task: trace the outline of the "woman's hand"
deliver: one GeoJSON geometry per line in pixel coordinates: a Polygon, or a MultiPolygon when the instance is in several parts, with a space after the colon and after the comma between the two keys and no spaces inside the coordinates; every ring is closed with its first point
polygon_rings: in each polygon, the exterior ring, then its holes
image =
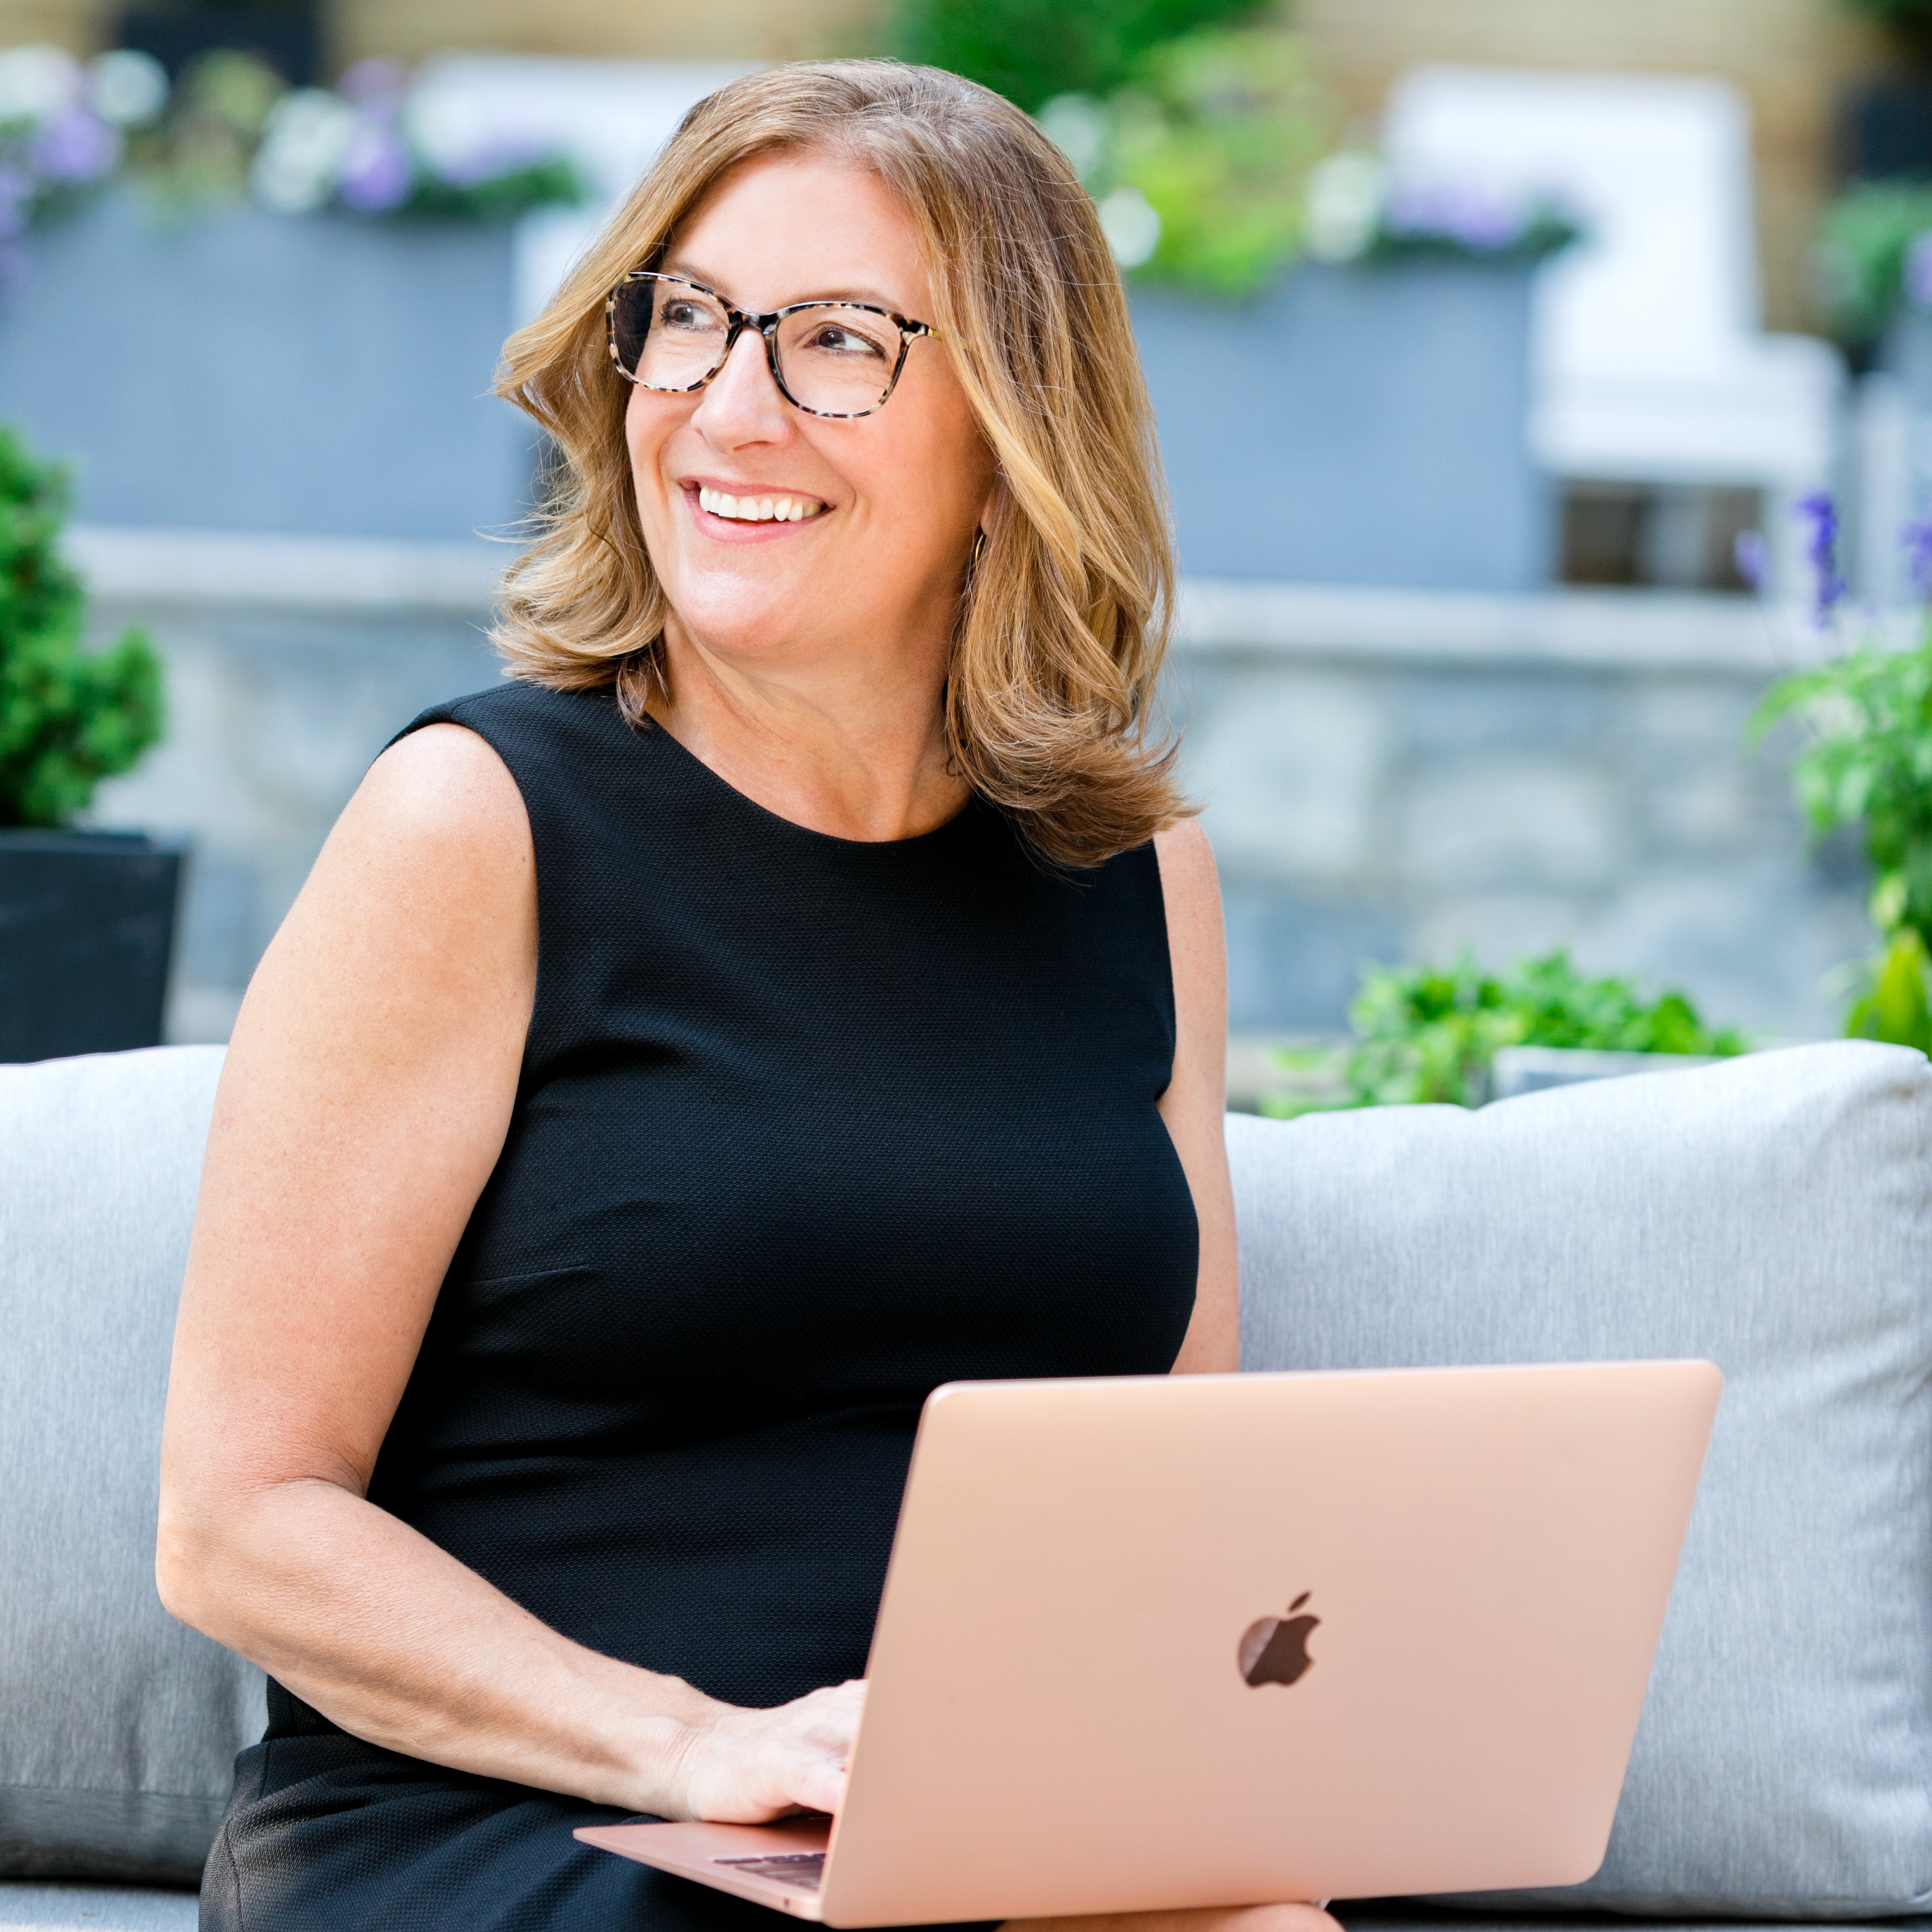
{"type": "Polygon", "coordinates": [[[865,1697],[865,1682],[856,1680],[813,1691],[793,1702],[763,1710],[717,1705],[714,1714],[688,1724],[670,1785],[669,1816],[722,1822],[759,1823],[800,1810],[836,1811],[843,1799],[849,1762],[865,1697]]]}
{"type": "Polygon", "coordinates": [[[1005,1922],[1000,1932],[1342,1932],[1338,1922],[1319,1906],[1307,1903],[1242,1907],[1214,1907],[1192,1910],[1005,1922]]]}

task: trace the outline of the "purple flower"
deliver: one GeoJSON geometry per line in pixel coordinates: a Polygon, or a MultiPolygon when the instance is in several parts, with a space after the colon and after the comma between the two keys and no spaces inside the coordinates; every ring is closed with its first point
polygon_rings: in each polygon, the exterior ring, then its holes
{"type": "Polygon", "coordinates": [[[399,112],[409,86],[408,69],[398,62],[375,56],[356,62],[342,74],[336,90],[344,98],[362,109],[391,118],[399,112]]]}
{"type": "Polygon", "coordinates": [[[413,183],[413,170],[406,144],[394,128],[376,122],[366,122],[356,131],[338,174],[338,193],[344,205],[361,213],[383,213],[394,208],[407,199],[413,183]]]}
{"type": "Polygon", "coordinates": [[[1905,292],[1911,302],[1922,306],[1932,307],[1932,230],[1916,236],[1907,247],[1904,267],[1903,279],[1905,292]]]}
{"type": "Polygon", "coordinates": [[[74,184],[94,181],[111,170],[118,158],[120,143],[117,133],[88,107],[75,106],[63,109],[42,123],[32,137],[29,148],[30,163],[42,177],[58,183],[74,184]]]}
{"type": "Polygon", "coordinates": [[[1768,578],[1769,565],[1768,548],[1761,532],[1754,529],[1741,532],[1736,538],[1733,552],[1735,566],[1738,575],[1753,592],[1762,592],[1768,578]]]}
{"type": "Polygon", "coordinates": [[[1805,496],[1794,506],[1794,514],[1807,525],[1806,556],[1813,572],[1814,591],[1812,616],[1814,625],[1821,628],[1828,625],[1836,608],[1846,596],[1848,586],[1838,571],[1837,558],[1839,519],[1834,501],[1828,494],[1820,491],[1805,496]]]}
{"type": "Polygon", "coordinates": [[[1524,225],[1522,211],[1516,200],[1480,183],[1442,181],[1399,184],[1390,192],[1384,218],[1388,228],[1399,233],[1442,236],[1479,252],[1493,253],[1508,248],[1520,238],[1524,225]]]}
{"type": "Polygon", "coordinates": [[[455,188],[470,188],[502,176],[528,168],[545,158],[550,150],[536,140],[506,136],[494,138],[460,155],[438,160],[434,171],[442,182],[455,188]]]}
{"type": "Polygon", "coordinates": [[[1932,601],[1932,513],[1906,523],[1900,532],[1900,540],[1905,554],[1909,578],[1916,596],[1922,602],[1932,601]]]}

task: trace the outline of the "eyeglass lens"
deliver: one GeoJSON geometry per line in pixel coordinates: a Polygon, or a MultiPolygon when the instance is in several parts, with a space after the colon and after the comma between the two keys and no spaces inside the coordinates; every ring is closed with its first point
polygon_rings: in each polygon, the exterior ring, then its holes
{"type": "MultiPolygon", "coordinates": [[[[795,401],[806,410],[832,415],[860,414],[879,406],[889,390],[903,343],[898,326],[887,316],[862,309],[827,304],[784,316],[777,329],[776,352],[784,385],[795,401]]],[[[691,390],[716,372],[724,360],[731,323],[722,303],[700,290],[676,282],[642,277],[625,282],[619,291],[614,318],[614,339],[621,366],[643,387],[668,391],[691,390]]]]}

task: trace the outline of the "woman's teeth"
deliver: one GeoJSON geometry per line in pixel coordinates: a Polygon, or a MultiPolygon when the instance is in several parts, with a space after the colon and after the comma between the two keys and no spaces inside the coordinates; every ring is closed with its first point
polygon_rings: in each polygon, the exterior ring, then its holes
{"type": "Polygon", "coordinates": [[[803,520],[821,513],[826,506],[818,500],[786,495],[775,496],[739,496],[701,485],[698,494],[700,507],[714,515],[735,520],[803,520]]]}

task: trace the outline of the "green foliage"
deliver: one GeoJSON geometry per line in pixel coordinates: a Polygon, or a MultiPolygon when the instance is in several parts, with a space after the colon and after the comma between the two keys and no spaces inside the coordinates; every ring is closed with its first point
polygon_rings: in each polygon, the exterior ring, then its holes
{"type": "Polygon", "coordinates": [[[84,810],[100,780],[128,770],[160,736],[163,722],[160,665],[143,633],[130,630],[104,652],[81,650],[85,602],[79,578],[58,556],[56,541],[68,503],[64,476],[58,466],[36,461],[14,432],[0,429],[0,826],[58,826],[84,810]]]}
{"type": "Polygon", "coordinates": [[[454,182],[423,172],[415,176],[408,196],[394,212],[404,215],[508,221],[542,206],[572,206],[589,199],[589,191],[574,163],[562,155],[551,155],[469,182],[454,182]]]}
{"type": "Polygon", "coordinates": [[[1906,926],[1895,932],[1883,951],[1868,968],[1868,985],[1854,1000],[1847,1016],[1846,1035],[1911,1046],[1932,1054],[1932,1006],[1928,1006],[1928,956],[1924,941],[1915,929],[1906,926]]]}
{"type": "Polygon", "coordinates": [[[1847,343],[1868,343],[1881,334],[1904,297],[1906,260],[1915,242],[1932,230],[1932,183],[1890,181],[1855,183],[1837,199],[1825,215],[1816,255],[1821,290],[1834,332],[1847,343]]]}
{"type": "MultiPolygon", "coordinates": [[[[1367,966],[1349,1016],[1357,1039],[1342,1064],[1347,1106],[1433,1102],[1475,1106],[1486,1096],[1494,1055],[1503,1047],[1520,1045],[1621,1052],[1730,1056],[1747,1051],[1746,1039],[1735,1030],[1711,1030],[1684,995],[1672,991],[1646,1002],[1627,980],[1586,978],[1561,950],[1495,976],[1484,973],[1466,955],[1450,968],[1367,966]]],[[[1308,1109],[1290,1103],[1265,1108],[1280,1116],[1308,1109]]]]}
{"type": "Polygon", "coordinates": [[[1160,218],[1160,236],[1146,268],[1150,275],[1226,298],[1243,296],[1267,286],[1299,251],[1307,176],[1329,143],[1334,119],[1300,40],[1282,31],[1261,29],[1200,31],[1152,50],[1136,66],[1132,83],[1112,100],[1113,183],[1137,190],[1160,218]]]}
{"type": "Polygon", "coordinates": [[[272,110],[286,85],[265,60],[244,51],[222,49],[202,54],[188,64],[177,83],[166,116],[130,137],[127,158],[156,206],[173,214],[186,214],[207,204],[241,200],[247,194],[250,167],[272,110]]]}
{"type": "Polygon", "coordinates": [[[1760,737],[1776,718],[1794,714],[1808,726],[1810,738],[1793,764],[1793,784],[1800,806],[1814,832],[1859,827],[1876,878],[1870,908],[1885,948],[1864,969],[1864,981],[1848,1016],[1847,1034],[1932,1050],[1926,970],[1932,926],[1932,634],[1905,651],[1870,648],[1852,652],[1820,669],[1782,680],[1768,696],[1752,728],[1760,737]]]}
{"type": "Polygon", "coordinates": [[[1256,0],[898,0],[891,28],[893,51],[905,59],[947,69],[986,85],[1032,113],[1053,96],[1066,93],[1104,94],[1126,82],[1138,58],[1148,50],[1202,27],[1218,25],[1257,11],[1256,0]]]}

